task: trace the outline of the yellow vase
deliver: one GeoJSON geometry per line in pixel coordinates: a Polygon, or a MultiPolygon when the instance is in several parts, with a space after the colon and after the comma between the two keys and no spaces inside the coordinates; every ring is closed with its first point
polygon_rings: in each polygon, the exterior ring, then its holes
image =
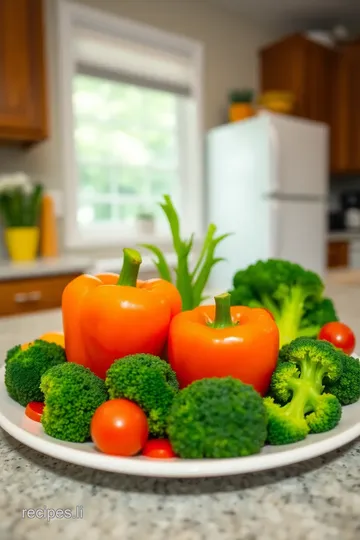
{"type": "Polygon", "coordinates": [[[11,261],[20,262],[32,261],[36,258],[38,249],[39,239],[39,227],[12,227],[5,229],[5,240],[11,261]]]}

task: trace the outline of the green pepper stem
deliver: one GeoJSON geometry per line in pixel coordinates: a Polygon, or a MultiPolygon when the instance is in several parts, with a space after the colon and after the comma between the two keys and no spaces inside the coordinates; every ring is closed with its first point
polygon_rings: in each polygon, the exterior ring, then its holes
{"type": "Polygon", "coordinates": [[[133,249],[127,248],[123,248],[123,263],[120,275],[116,285],[136,287],[137,280],[140,267],[142,260],[141,256],[139,252],[133,249]]]}
{"type": "Polygon", "coordinates": [[[224,293],[214,297],[215,301],[215,316],[214,321],[209,325],[213,328],[226,328],[236,326],[238,322],[233,322],[231,315],[231,311],[230,306],[231,306],[229,293],[224,293]]]}

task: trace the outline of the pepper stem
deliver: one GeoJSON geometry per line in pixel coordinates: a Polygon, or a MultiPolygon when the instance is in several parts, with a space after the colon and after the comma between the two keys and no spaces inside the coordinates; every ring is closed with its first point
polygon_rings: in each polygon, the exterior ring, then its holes
{"type": "Polygon", "coordinates": [[[116,285],[136,287],[137,279],[140,267],[142,260],[141,256],[139,252],[133,249],[127,248],[123,248],[123,263],[120,275],[116,285]]]}
{"type": "Polygon", "coordinates": [[[231,312],[230,305],[231,307],[230,297],[230,293],[224,293],[214,297],[215,301],[215,316],[214,320],[210,325],[211,327],[216,328],[226,328],[235,326],[239,323],[233,321],[231,316],[231,312]]]}

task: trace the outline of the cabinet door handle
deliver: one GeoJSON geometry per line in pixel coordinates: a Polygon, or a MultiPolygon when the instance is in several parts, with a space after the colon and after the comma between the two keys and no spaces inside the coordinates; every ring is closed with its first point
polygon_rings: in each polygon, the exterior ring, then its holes
{"type": "Polygon", "coordinates": [[[41,291],[32,291],[28,293],[17,293],[14,295],[14,299],[15,303],[21,304],[33,302],[36,302],[40,300],[42,296],[41,291]]]}
{"type": "Polygon", "coordinates": [[[42,296],[41,291],[32,291],[28,293],[28,300],[31,302],[36,302],[40,300],[42,296]]]}

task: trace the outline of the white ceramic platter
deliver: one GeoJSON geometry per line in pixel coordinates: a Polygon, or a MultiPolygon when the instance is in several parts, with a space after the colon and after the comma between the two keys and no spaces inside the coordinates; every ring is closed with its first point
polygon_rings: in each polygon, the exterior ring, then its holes
{"type": "Polygon", "coordinates": [[[242,474],[276,468],[310,459],[332,451],[346,444],[360,436],[360,401],[344,408],[342,418],[338,426],[333,430],[324,434],[310,435],[303,441],[295,444],[283,446],[270,446],[264,447],[260,454],[243,458],[207,460],[184,460],[180,459],[162,460],[139,457],[131,458],[123,458],[105,455],[97,451],[91,443],[79,444],[59,441],[44,434],[41,424],[27,418],[24,413],[24,409],[9,397],[4,386],[4,366],[0,370],[0,426],[18,441],[39,452],[64,461],[96,469],[138,476],[187,478],[223,476],[242,474]]]}

